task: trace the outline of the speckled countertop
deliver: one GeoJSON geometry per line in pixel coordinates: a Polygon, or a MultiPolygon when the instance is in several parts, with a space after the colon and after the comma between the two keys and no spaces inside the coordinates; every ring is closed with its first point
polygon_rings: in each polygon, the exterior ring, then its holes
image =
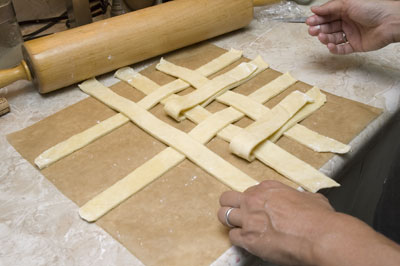
{"type": "MultiPolygon", "coordinates": [[[[0,265],[142,265],[135,257],[97,225],[84,222],[76,214],[79,208],[60,192],[31,165],[21,157],[7,141],[5,135],[24,128],[58,111],[87,97],[75,85],[48,95],[39,95],[30,83],[20,81],[1,90],[0,96],[6,96],[11,106],[12,112],[0,118],[0,265]]],[[[273,68],[281,72],[290,71],[295,78],[318,87],[334,94],[384,109],[384,113],[352,141],[353,153],[363,146],[385,123],[400,107],[400,44],[393,44],[379,51],[345,56],[335,56],[328,53],[327,49],[316,40],[308,35],[306,25],[299,23],[285,23],[274,21],[262,22],[257,18],[245,29],[216,38],[212,42],[221,47],[243,50],[246,57],[253,58],[259,53],[273,68]]],[[[238,249],[232,248],[213,264],[218,265],[242,265],[253,260],[238,249]]],[[[330,176],[340,169],[345,161],[339,157],[335,157],[321,169],[330,176]]],[[[101,78],[107,85],[116,81],[108,74],[101,78]]],[[[154,61],[150,61],[135,66],[138,71],[154,61]]]]}

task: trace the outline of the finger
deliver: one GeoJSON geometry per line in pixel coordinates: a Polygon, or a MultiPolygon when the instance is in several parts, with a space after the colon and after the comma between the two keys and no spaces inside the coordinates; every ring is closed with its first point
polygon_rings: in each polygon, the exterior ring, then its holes
{"type": "Polygon", "coordinates": [[[336,20],[338,21],[333,21],[333,22],[320,25],[320,32],[323,33],[329,34],[331,33],[340,32],[344,31],[342,29],[342,21],[340,20],[336,20]]]}
{"type": "Polygon", "coordinates": [[[245,248],[243,238],[241,233],[242,229],[240,228],[234,228],[229,231],[229,238],[231,242],[234,246],[238,246],[244,248],[245,248]]]}
{"type": "Polygon", "coordinates": [[[290,188],[290,187],[278,181],[274,180],[263,180],[259,185],[259,187],[261,187],[265,189],[269,189],[282,188],[290,188]]]}
{"type": "Polygon", "coordinates": [[[242,217],[240,209],[236,208],[232,209],[232,211],[230,211],[228,218],[227,215],[227,211],[232,208],[230,207],[221,207],[218,212],[218,218],[220,222],[226,226],[230,227],[233,226],[238,227],[242,227],[242,217]],[[227,222],[228,219],[228,224],[227,222]]]}
{"type": "Polygon", "coordinates": [[[343,32],[342,27],[342,22],[340,21],[333,21],[335,22],[325,24],[321,24],[314,26],[310,26],[308,30],[309,34],[312,36],[318,36],[318,34],[322,33],[329,34],[339,32],[343,32]]]}
{"type": "Polygon", "coordinates": [[[340,20],[340,18],[336,16],[326,16],[312,15],[306,19],[306,24],[310,26],[315,26],[323,24],[325,24],[340,20]]]}
{"type": "Polygon", "coordinates": [[[343,5],[341,1],[337,1],[333,0],[334,1],[330,1],[324,4],[319,6],[315,6],[311,7],[311,11],[317,15],[322,16],[329,16],[333,18],[336,18],[340,17],[341,11],[343,5]]]}
{"type": "Polygon", "coordinates": [[[354,51],[353,47],[348,43],[341,44],[337,45],[333,43],[328,43],[327,46],[330,52],[333,54],[343,55],[353,53],[354,51]]]}
{"type": "Polygon", "coordinates": [[[318,36],[319,32],[320,34],[321,25],[317,25],[315,26],[310,26],[308,30],[308,33],[312,36],[318,36]]]}
{"type": "Polygon", "coordinates": [[[242,195],[242,193],[235,191],[227,191],[223,193],[220,198],[220,205],[222,206],[239,208],[240,206],[242,195]]]}
{"type": "Polygon", "coordinates": [[[343,37],[345,36],[343,32],[334,32],[336,33],[329,34],[321,33],[318,35],[318,39],[319,39],[321,43],[326,44],[330,43],[337,44],[341,44],[347,42],[347,40],[343,37]]]}

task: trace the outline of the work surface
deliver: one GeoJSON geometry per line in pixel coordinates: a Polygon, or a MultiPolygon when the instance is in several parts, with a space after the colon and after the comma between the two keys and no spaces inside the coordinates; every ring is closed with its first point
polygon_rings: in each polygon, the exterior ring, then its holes
{"type": "MultiPolygon", "coordinates": [[[[0,118],[1,142],[0,151],[2,159],[0,168],[6,170],[1,172],[1,197],[0,234],[2,246],[1,263],[17,265],[43,265],[49,262],[61,265],[85,265],[89,264],[104,265],[121,265],[138,263],[132,255],[96,225],[88,225],[77,217],[77,206],[65,197],[33,167],[23,159],[7,142],[4,135],[26,127],[86,97],[86,96],[75,88],[66,89],[47,96],[40,96],[32,89],[28,87],[28,92],[11,85],[4,93],[11,103],[12,113],[0,118]]],[[[248,29],[221,37],[213,42],[224,48],[234,48],[244,50],[245,56],[254,58],[259,52],[273,69],[283,72],[289,71],[298,79],[321,88],[334,94],[382,108],[386,111],[358,137],[353,142],[354,151],[366,144],[369,137],[375,133],[398,107],[399,91],[399,69],[396,65],[399,46],[393,45],[378,52],[368,54],[339,57],[329,55],[324,47],[307,35],[305,25],[273,23],[262,25],[254,21],[248,29]]],[[[335,159],[324,168],[329,175],[340,169],[340,159],[335,159]]],[[[231,256],[226,256],[218,262],[223,264],[230,259],[232,264],[236,262],[237,255],[234,251],[231,256]]]]}

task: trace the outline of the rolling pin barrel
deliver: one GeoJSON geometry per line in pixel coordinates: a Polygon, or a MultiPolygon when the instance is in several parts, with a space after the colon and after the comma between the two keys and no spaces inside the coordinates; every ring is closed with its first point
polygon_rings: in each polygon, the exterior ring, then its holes
{"type": "Polygon", "coordinates": [[[241,28],[249,24],[253,17],[253,0],[186,0],[184,1],[173,1],[94,23],[26,42],[23,47],[24,57],[31,71],[35,85],[41,93],[46,93],[122,67],[183,47],[241,28]]]}

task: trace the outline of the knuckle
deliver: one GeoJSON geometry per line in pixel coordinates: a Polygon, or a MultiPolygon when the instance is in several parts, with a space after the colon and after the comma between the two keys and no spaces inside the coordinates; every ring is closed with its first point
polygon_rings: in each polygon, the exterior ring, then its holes
{"type": "Polygon", "coordinates": [[[217,213],[217,215],[221,222],[222,220],[223,222],[223,218],[225,217],[225,212],[226,212],[225,208],[220,208],[217,213]]]}
{"type": "Polygon", "coordinates": [[[273,180],[266,180],[262,181],[259,185],[259,186],[267,189],[272,188],[278,187],[282,185],[279,181],[273,180]]]}

